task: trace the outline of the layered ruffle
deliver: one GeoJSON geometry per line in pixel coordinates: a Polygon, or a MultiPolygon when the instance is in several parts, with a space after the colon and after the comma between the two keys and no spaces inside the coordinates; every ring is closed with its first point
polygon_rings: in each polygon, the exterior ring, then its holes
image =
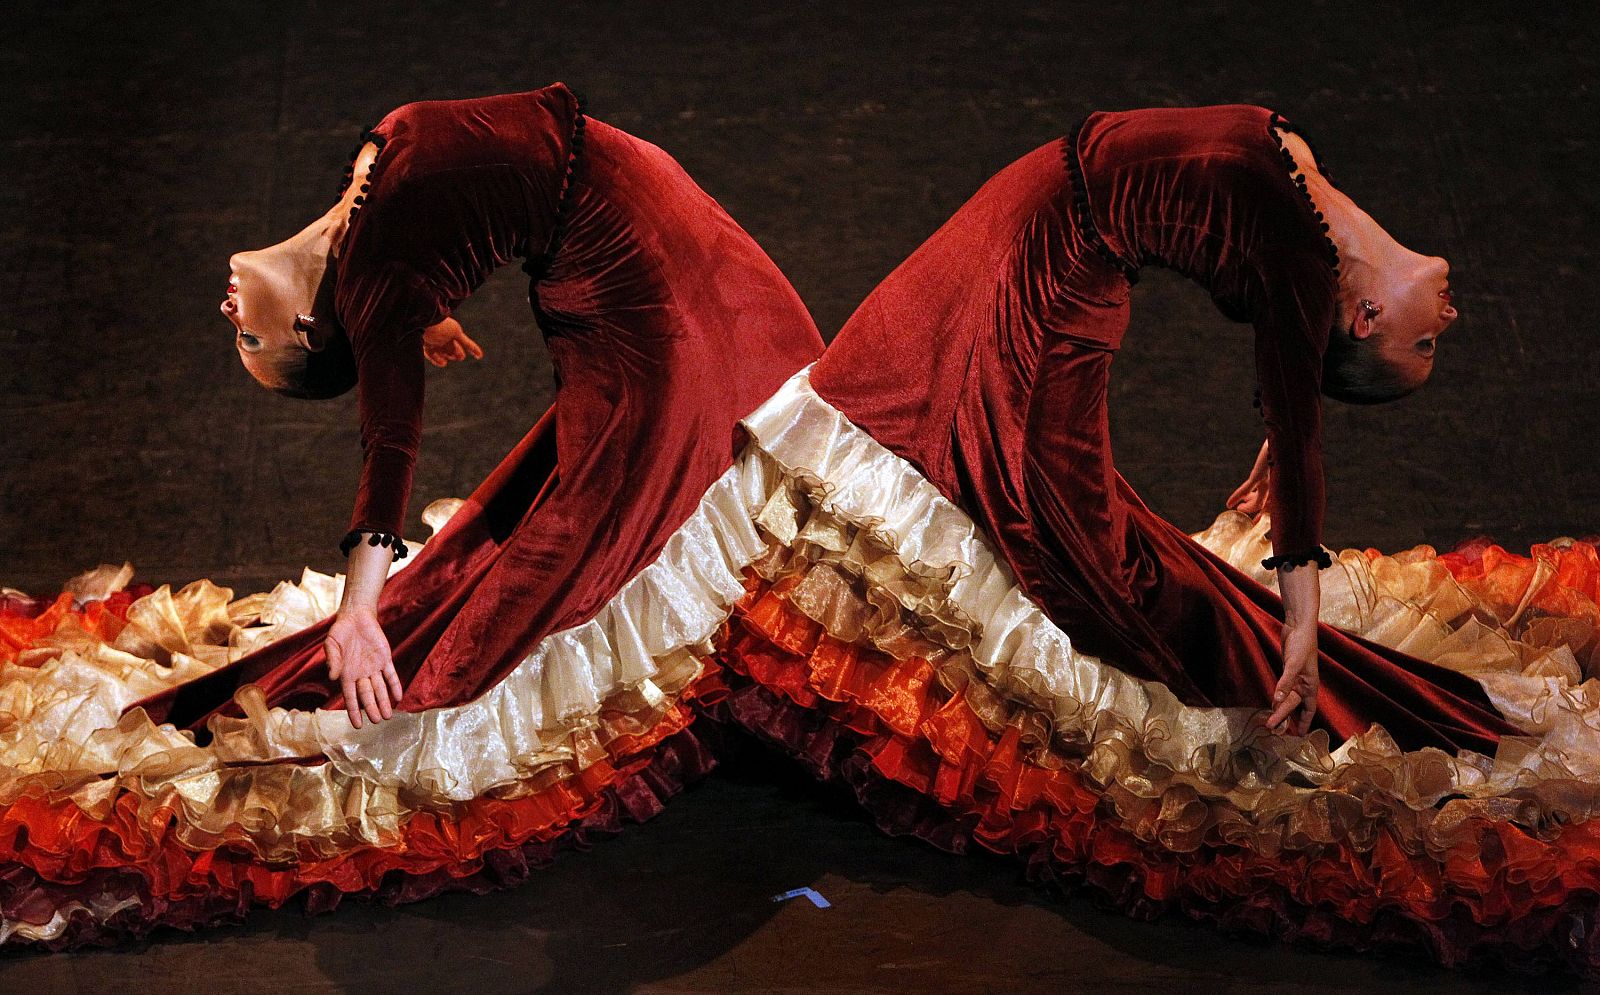
{"type": "MultiPolygon", "coordinates": [[[[745,487],[761,487],[763,463],[720,479],[664,550],[588,623],[545,639],[493,692],[459,708],[400,714],[381,726],[353,731],[342,713],[269,710],[253,686],[239,693],[244,718],[214,720],[210,745],[199,747],[190,733],[154,723],[131,703],[200,675],[333,613],[342,594],[342,579],[306,571],[300,582],[234,601],[230,592],[203,580],[176,592],[164,586],[136,599],[120,593],[132,570],[103,568],[77,579],[52,603],[9,595],[3,617],[13,648],[0,670],[0,938],[60,946],[236,915],[252,902],[276,905],[300,894],[325,907],[343,893],[418,896],[483,876],[527,848],[550,846],[594,813],[623,803],[640,816],[657,807],[639,785],[653,784],[669,794],[677,775],[697,776],[710,766],[708,754],[687,731],[691,702],[719,684],[702,659],[742,588],[741,568],[762,549],[745,487]]],[[[437,529],[450,509],[434,507],[425,516],[437,529]]]]}
{"type": "MultiPolygon", "coordinates": [[[[1351,552],[1342,556],[1345,583],[1326,595],[1328,620],[1479,678],[1500,708],[1529,735],[1503,740],[1496,756],[1401,750],[1378,725],[1343,743],[1268,734],[1254,709],[1185,706],[1160,684],[1140,681],[1084,653],[1024,595],[969,519],[917,473],[814,394],[802,374],[747,422],[756,445],[781,467],[788,483],[764,507],[762,521],[777,541],[776,551],[755,565],[765,593],[818,631],[795,644],[781,641],[784,626],[754,619],[761,637],[804,662],[761,670],[759,650],[730,648],[731,665],[803,707],[825,709],[848,729],[915,740],[956,716],[1008,748],[1038,777],[1070,772],[1097,826],[1125,834],[1172,873],[1227,853],[1266,874],[1280,862],[1353,897],[1333,918],[1365,928],[1384,910],[1423,932],[1460,915],[1484,931],[1540,909],[1557,918],[1581,911],[1595,896],[1589,820],[1600,803],[1591,775],[1600,764],[1599,720],[1586,687],[1533,685],[1526,681],[1572,681],[1583,640],[1563,641],[1571,627],[1549,626],[1564,636],[1539,642],[1453,574],[1449,566],[1351,552]],[[840,696],[839,660],[861,652],[881,655],[893,686],[840,696]],[[1413,907],[1389,905],[1387,886],[1401,879],[1429,900],[1413,907]]],[[[948,807],[985,771],[987,751],[940,746],[938,772],[909,786],[948,807]]],[[[1234,562],[1261,558],[1253,543],[1230,533],[1234,562]]],[[[1581,609],[1576,579],[1546,600],[1581,609]]],[[[1254,901],[1245,889],[1216,894],[1220,905],[1254,901]]],[[[1209,541],[1223,549],[1224,522],[1209,541]]],[[[1569,563],[1555,574],[1572,578],[1579,571],[1569,563]]],[[[1313,907],[1327,898],[1301,892],[1313,907]]],[[[1560,625],[1586,617],[1576,608],[1560,625]]]]}
{"type": "Polygon", "coordinates": [[[163,830],[171,820],[141,812],[132,795],[124,795],[105,817],[93,819],[69,802],[26,797],[0,810],[0,942],[32,942],[54,949],[115,942],[165,926],[185,929],[242,919],[251,906],[278,907],[298,899],[310,913],[333,909],[346,896],[397,903],[419,900],[449,890],[484,892],[521,883],[531,871],[548,863],[560,847],[585,847],[596,834],[616,833],[625,819],[640,822],[659,812],[668,798],[712,768],[711,754],[686,726],[690,715],[682,709],[634,744],[638,752],[625,762],[592,764],[576,776],[515,799],[480,798],[437,812],[415,813],[399,825],[396,838],[384,844],[355,844],[324,857],[311,852],[277,862],[265,861],[246,848],[226,845],[197,851],[163,830]]]}
{"type": "MultiPolygon", "coordinates": [[[[1030,877],[1089,892],[1108,904],[1143,919],[1172,912],[1240,931],[1352,950],[1419,945],[1446,966],[1491,958],[1524,971],[1557,965],[1591,973],[1600,962],[1600,932],[1594,912],[1600,889],[1600,823],[1567,826],[1545,840],[1504,813],[1478,815],[1458,825],[1444,851],[1419,846],[1412,825],[1384,823],[1367,839],[1324,833],[1326,843],[1288,847],[1241,831],[1208,833],[1189,847],[1170,846],[1160,827],[1197,813],[1173,799],[1139,798],[1105,790],[1079,758],[1031,743],[1026,715],[995,713],[989,693],[973,682],[953,687],[928,660],[895,657],[871,646],[843,640],[796,606],[793,579],[774,582],[752,577],[750,598],[741,606],[725,651],[733,692],[709,710],[711,717],[736,724],[790,752],[821,778],[847,785],[886,832],[915,835],[956,854],[978,847],[1021,858],[1030,877]]],[[[1337,822],[1359,806],[1325,801],[1306,815],[1337,822]]]]}

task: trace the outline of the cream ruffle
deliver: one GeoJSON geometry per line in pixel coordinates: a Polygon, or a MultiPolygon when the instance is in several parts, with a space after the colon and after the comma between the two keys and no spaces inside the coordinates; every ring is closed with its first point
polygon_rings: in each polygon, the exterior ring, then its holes
{"type": "MultiPolygon", "coordinates": [[[[1595,710],[1588,701],[1546,696],[1500,705],[1513,722],[1521,721],[1530,738],[1505,741],[1495,759],[1466,752],[1454,757],[1433,749],[1403,754],[1378,726],[1330,751],[1324,733],[1302,738],[1274,736],[1259,728],[1257,709],[1187,707],[1160,684],[1138,680],[1074,648],[1071,640],[1023,593],[972,522],[903,460],[886,450],[815,394],[803,372],[745,422],[758,446],[780,465],[795,486],[775,494],[762,516],[780,542],[816,546],[808,558],[860,572],[868,601],[887,596],[909,613],[928,640],[969,656],[982,681],[1005,698],[1046,714],[1058,746],[1085,758],[1085,769],[1103,785],[1129,797],[1156,790],[1180,809],[1173,788],[1193,799],[1223,800],[1235,812],[1278,818],[1311,802],[1306,793],[1389,794],[1400,807],[1425,808],[1452,794],[1457,807],[1510,795],[1532,785],[1563,785],[1550,804],[1562,819],[1588,818],[1600,803],[1600,795],[1578,782],[1600,772],[1595,710]]],[[[1447,661],[1452,638],[1461,640],[1466,659],[1498,638],[1463,625],[1433,633],[1433,658],[1447,661]]],[[[1330,597],[1329,611],[1354,611],[1359,592],[1330,597]]],[[[1382,613],[1364,615],[1375,626],[1382,613]]]]}
{"type": "MultiPolygon", "coordinates": [[[[70,798],[92,815],[104,815],[123,789],[139,795],[143,811],[170,810],[179,816],[176,831],[186,844],[200,849],[233,839],[269,859],[286,859],[307,848],[327,854],[355,842],[384,844],[409,812],[490,794],[513,795],[535,790],[607,756],[608,742],[650,730],[701,671],[700,658],[741,593],[743,568],[767,548],[753,521],[773,484],[768,462],[753,453],[722,476],[654,562],[629,581],[591,621],[545,638],[491,692],[466,705],[398,715],[384,723],[353,730],[342,713],[267,709],[259,690],[247,686],[238,697],[246,717],[212,721],[213,742],[201,749],[191,735],[124,709],[142,698],[204,674],[335,612],[344,579],[306,570],[300,582],[232,602],[230,591],[202,580],[176,593],[165,587],[131,605],[128,625],[110,645],[69,623],[28,650],[18,664],[0,668],[0,805],[29,791],[70,798]]],[[[105,596],[128,582],[130,567],[94,570],[68,585],[80,601],[105,596]]],[[[436,502],[423,516],[437,530],[461,502],[436,502]]]]}
{"type": "Polygon", "coordinates": [[[355,731],[340,712],[261,711],[255,701],[241,700],[251,713],[243,720],[214,719],[211,728],[226,760],[317,754],[353,778],[459,801],[517,781],[556,761],[583,764],[602,744],[589,742],[604,710],[650,714],[678,695],[701,671],[700,659],[711,652],[710,641],[743,591],[742,570],[768,548],[752,520],[772,485],[768,463],[751,453],[719,478],[684,525],[671,536],[659,557],[631,580],[590,621],[544,638],[494,689],[466,705],[409,713],[355,731]]]}
{"type": "MultiPolygon", "coordinates": [[[[134,790],[150,808],[176,806],[185,842],[198,848],[243,835],[263,855],[389,839],[407,812],[558,779],[603,757],[608,740],[643,730],[675,704],[743,590],[741,575],[749,567],[804,560],[857,578],[877,618],[853,623],[890,652],[946,657],[946,674],[970,673],[990,694],[1029,709],[1052,747],[1079,758],[1112,796],[1173,805],[1173,789],[1264,818],[1303,807],[1306,793],[1385,791],[1401,805],[1428,806],[1449,794],[1479,802],[1599,773],[1593,684],[1573,685],[1556,645],[1536,653],[1479,620],[1446,585],[1383,564],[1329,585],[1324,607],[1333,621],[1494,682],[1490,695],[1531,737],[1506,743],[1496,759],[1426,750],[1404,755],[1377,728],[1330,751],[1323,736],[1293,739],[1265,734],[1251,709],[1185,707],[1166,690],[1084,654],[1025,596],[972,521],[917,473],[816,395],[802,371],[745,421],[753,442],[665,546],[591,621],[543,639],[500,685],[468,705],[408,714],[354,731],[341,713],[270,710],[252,688],[240,694],[246,718],[217,721],[211,746],[122,708],[325,617],[338,605],[343,579],[307,571],[299,583],[240,600],[207,582],[157,592],[132,606],[128,628],[110,645],[64,628],[0,672],[0,803],[36,788],[71,797],[89,812],[102,812],[119,789],[134,790]],[[325,757],[324,765],[273,761],[325,757]]],[[[126,572],[107,568],[77,581],[87,598],[126,583],[126,572]]],[[[1572,789],[1557,806],[1561,818],[1588,818],[1595,793],[1572,789]]],[[[1232,525],[1211,537],[1243,562],[1252,538],[1232,525]]],[[[822,616],[831,590],[819,568],[813,588],[799,593],[822,616]]],[[[436,528],[453,508],[428,512],[436,528]]]]}

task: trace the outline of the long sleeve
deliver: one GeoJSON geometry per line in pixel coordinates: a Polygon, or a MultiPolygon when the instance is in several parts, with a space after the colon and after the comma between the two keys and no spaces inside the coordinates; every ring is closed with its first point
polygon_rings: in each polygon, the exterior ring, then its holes
{"type": "Polygon", "coordinates": [[[398,337],[381,348],[370,349],[359,361],[359,402],[363,464],[351,527],[400,535],[409,498],[415,462],[420,446],[424,389],[424,365],[419,328],[398,337]]]}
{"type": "Polygon", "coordinates": [[[357,364],[357,387],[363,464],[350,527],[400,535],[410,494],[415,461],[420,446],[425,378],[420,330],[433,319],[440,306],[420,280],[403,267],[390,266],[362,282],[345,311],[357,364]]]}
{"type": "Polygon", "coordinates": [[[1273,467],[1271,543],[1275,556],[1303,562],[1320,554],[1325,506],[1325,490],[1321,435],[1321,381],[1323,357],[1334,315],[1331,281],[1326,265],[1304,253],[1289,253],[1281,257],[1255,289],[1260,296],[1254,319],[1256,374],[1273,467]],[[1296,271],[1285,270],[1299,260],[1296,271]]]}

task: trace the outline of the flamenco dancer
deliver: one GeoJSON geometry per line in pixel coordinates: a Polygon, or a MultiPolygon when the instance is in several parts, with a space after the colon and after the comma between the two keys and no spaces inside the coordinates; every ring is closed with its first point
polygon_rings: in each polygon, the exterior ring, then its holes
{"type": "Polygon", "coordinates": [[[757,244],[660,149],[588,117],[562,84],[528,93],[401,106],[363,137],[338,204],[290,240],[232,257],[225,314],[242,363],[263,386],[298,399],[358,392],[364,455],[342,592],[325,576],[229,606],[227,593],[203,584],[142,599],[104,599],[107,578],[90,575],[13,649],[0,811],[0,937],[62,946],[240,915],[251,902],[277,905],[299,894],[315,909],[354,893],[407,901],[448,888],[484,889],[523,877],[558,842],[656,810],[661,798],[710,762],[691,732],[687,704],[715,681],[703,658],[742,587],[739,570],[762,550],[736,469],[736,423],[821,352],[822,342],[797,295],[757,244]],[[560,381],[554,406],[411,561],[402,532],[422,423],[424,369],[483,353],[450,314],[496,268],[520,257],[530,277],[530,299],[560,381]]]}
{"type": "MultiPolygon", "coordinates": [[[[597,124],[581,157],[570,96],[551,90],[546,163],[578,162],[564,195],[544,187],[546,234],[493,241],[534,258],[536,307],[563,379],[555,411],[375,598],[401,519],[369,485],[353,522],[360,540],[337,619],[338,584],[319,575],[237,603],[202,582],[180,592],[124,590],[114,570],[85,575],[55,602],[0,613],[14,662],[0,673],[0,697],[20,718],[0,731],[0,904],[8,937],[58,945],[218,917],[302,894],[314,909],[356,892],[402,901],[446,887],[486,888],[518,879],[556,843],[653,808],[676,780],[705,766],[687,725],[691,709],[748,726],[852,787],[887,830],[1020,855],[1034,875],[1087,886],[1138,915],[1174,909],[1240,928],[1352,947],[1421,942],[1446,963],[1493,951],[1517,962],[1600,963],[1595,918],[1593,693],[1600,559],[1588,543],[1554,543],[1517,558],[1493,546],[1389,556],[1346,550],[1321,584],[1319,394],[1374,401],[1409,391],[1428,374],[1433,342],[1453,318],[1442,263],[1404,250],[1338,192],[1285,120],[1251,106],[1101,115],[1002,172],[872,295],[811,372],[816,333],[768,261],[684,178],[670,183],[638,162],[661,154],[597,124]],[[1229,314],[1254,322],[1267,448],[1236,501],[1261,519],[1230,511],[1195,543],[1147,511],[1114,473],[1105,431],[1105,385],[1139,264],[1167,264],[1195,278],[1229,314]],[[650,403],[699,428],[692,438],[630,415],[650,403]],[[580,501],[561,502],[572,478],[605,482],[580,501]]],[[[274,344],[252,326],[252,259],[234,267],[246,363],[277,387],[309,394],[361,383],[371,484],[415,447],[401,376],[353,328],[408,328],[437,363],[476,352],[445,312],[473,283],[408,250],[385,284],[445,288],[431,304],[373,304],[374,325],[340,302],[365,237],[404,248],[412,230],[376,225],[386,204],[431,204],[441,218],[501,218],[464,196],[431,203],[422,154],[446,105],[415,105],[380,124],[365,205],[342,236],[332,292],[310,267],[275,307],[293,333],[274,344]]],[[[477,107],[460,129],[487,141],[529,119],[477,107]]]]}
{"type": "Polygon", "coordinates": [[[1340,191],[1286,119],[1256,106],[1104,112],[1003,170],[869,296],[814,368],[746,421],[753,437],[795,482],[785,548],[760,562],[724,656],[747,680],[716,710],[787,746],[825,776],[847,780],[884,825],[960,851],[973,843],[1022,855],[1040,876],[1087,883],[1136,913],[1174,908],[1236,927],[1357,947],[1419,940],[1447,963],[1492,950],[1519,964],[1554,956],[1592,966],[1598,951],[1591,773],[1597,757],[1578,655],[1593,652],[1594,547],[1571,543],[1539,553],[1538,605],[1505,612],[1481,556],[1377,558],[1344,553],[1330,605],[1323,607],[1321,397],[1370,404],[1409,394],[1429,376],[1438,341],[1455,318],[1444,260],[1405,249],[1340,191]],[[1147,509],[1114,469],[1107,424],[1107,381],[1130,317],[1130,291],[1145,265],[1167,266],[1197,282],[1228,317],[1251,323],[1265,444],[1250,478],[1231,499],[1245,512],[1271,511],[1254,533],[1245,513],[1230,512],[1199,544],[1147,509]],[[1319,624],[1320,615],[1387,644],[1319,624]]]}

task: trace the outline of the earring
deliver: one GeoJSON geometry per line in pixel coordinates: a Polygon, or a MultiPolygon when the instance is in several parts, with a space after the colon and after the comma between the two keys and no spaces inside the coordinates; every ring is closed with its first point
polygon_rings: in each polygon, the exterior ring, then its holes
{"type": "Polygon", "coordinates": [[[1369,299],[1362,298],[1358,301],[1358,305],[1366,314],[1369,320],[1373,320],[1382,313],[1383,307],[1369,299]]]}
{"type": "Polygon", "coordinates": [[[295,317],[294,329],[303,347],[311,352],[320,352],[324,345],[318,336],[315,317],[297,313],[295,317]]]}

